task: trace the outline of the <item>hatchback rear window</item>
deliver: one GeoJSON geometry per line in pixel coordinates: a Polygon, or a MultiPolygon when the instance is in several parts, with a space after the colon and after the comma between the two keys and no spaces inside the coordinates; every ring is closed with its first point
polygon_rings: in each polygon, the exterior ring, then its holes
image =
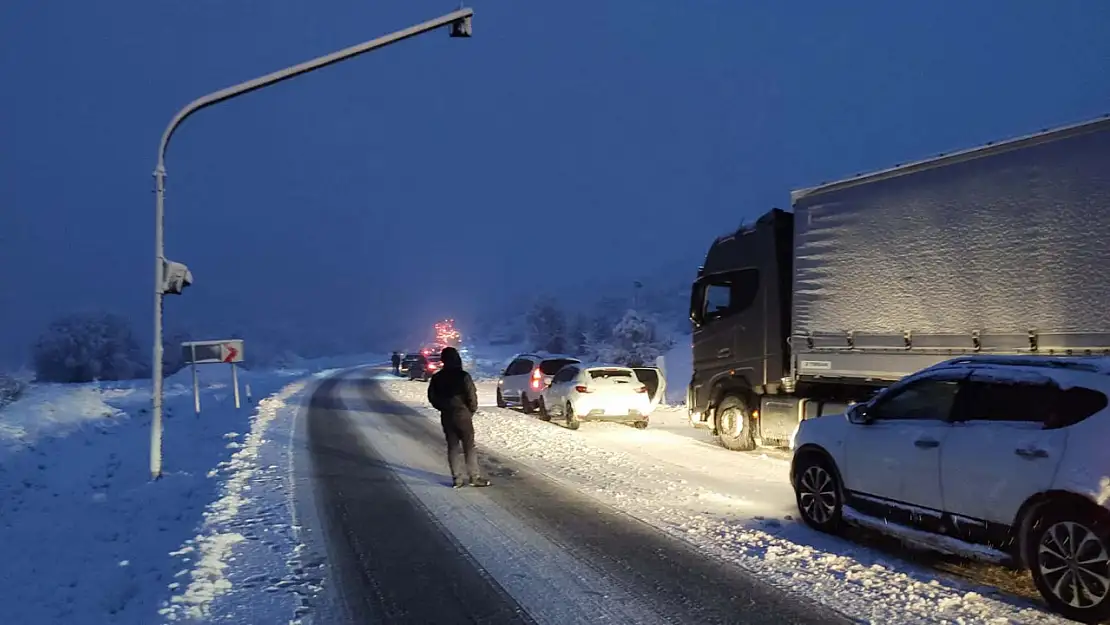
{"type": "Polygon", "coordinates": [[[573,364],[577,361],[570,359],[553,359],[542,361],[539,368],[543,375],[553,375],[565,366],[569,364],[573,364]]]}
{"type": "Polygon", "coordinates": [[[629,381],[633,376],[633,372],[629,370],[613,369],[593,369],[589,371],[592,380],[620,380],[629,381]]]}

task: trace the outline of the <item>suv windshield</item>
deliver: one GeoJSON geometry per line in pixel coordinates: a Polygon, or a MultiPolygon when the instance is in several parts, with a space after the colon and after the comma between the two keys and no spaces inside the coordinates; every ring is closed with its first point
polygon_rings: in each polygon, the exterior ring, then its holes
{"type": "Polygon", "coordinates": [[[553,375],[566,365],[575,363],[577,361],[573,359],[553,359],[542,361],[539,368],[544,375],[553,375]]]}

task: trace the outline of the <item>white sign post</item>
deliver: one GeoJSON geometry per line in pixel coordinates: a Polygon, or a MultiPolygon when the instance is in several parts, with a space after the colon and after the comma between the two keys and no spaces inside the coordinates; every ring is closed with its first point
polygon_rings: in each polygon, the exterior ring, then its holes
{"type": "Polygon", "coordinates": [[[192,371],[195,413],[199,418],[200,412],[200,398],[197,371],[197,365],[226,363],[231,365],[232,378],[234,393],[235,407],[240,409],[240,396],[236,363],[242,362],[244,354],[244,343],[240,338],[223,340],[193,341],[182,343],[183,352],[186,362],[190,364],[192,371]]]}

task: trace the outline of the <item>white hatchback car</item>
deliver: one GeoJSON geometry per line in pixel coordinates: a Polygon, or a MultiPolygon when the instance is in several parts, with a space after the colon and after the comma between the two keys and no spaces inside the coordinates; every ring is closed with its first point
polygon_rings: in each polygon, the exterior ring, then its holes
{"type": "Polygon", "coordinates": [[[923,542],[959,553],[983,552],[984,545],[1017,566],[1029,568],[1036,586],[1053,609],[1067,617],[1085,622],[1101,622],[1110,616],[1110,359],[1050,357],[974,357],[952,359],[901,380],[868,402],[852,406],[844,416],[828,416],[802,421],[795,436],[791,478],[802,520],[818,530],[833,532],[845,521],[896,534],[898,525],[920,531],[918,535],[937,539],[923,542]]]}
{"type": "Polygon", "coordinates": [[[575,363],[568,365],[559,370],[541,396],[539,406],[541,418],[549,421],[554,417],[560,417],[570,429],[577,429],[582,421],[607,421],[631,423],[639,429],[647,428],[650,415],[659,404],[665,392],[665,379],[656,368],[635,368],[613,365],[575,363]]]}

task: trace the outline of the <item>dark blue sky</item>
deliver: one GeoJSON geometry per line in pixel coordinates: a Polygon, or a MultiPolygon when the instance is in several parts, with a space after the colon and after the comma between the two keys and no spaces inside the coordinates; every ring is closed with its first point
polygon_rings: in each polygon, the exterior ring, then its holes
{"type": "MultiPolygon", "coordinates": [[[[550,283],[572,283],[583,270],[625,278],[657,271],[691,273],[712,237],[773,206],[786,206],[792,188],[1110,112],[1110,2],[1015,0],[739,2],[735,0],[563,0],[559,2],[475,2],[474,38],[454,41],[439,31],[202,112],[181,127],[168,154],[167,253],[191,266],[198,281],[185,297],[168,300],[167,322],[216,332],[280,326],[312,336],[356,335],[447,315],[465,316],[493,297],[528,297],[550,283]]],[[[152,239],[152,172],[158,136],[177,108],[204,93],[455,9],[454,2],[151,0],[78,1],[5,0],[0,12],[0,357],[18,355],[50,317],[76,309],[107,309],[133,316],[139,332],[149,333],[152,239]]]]}

